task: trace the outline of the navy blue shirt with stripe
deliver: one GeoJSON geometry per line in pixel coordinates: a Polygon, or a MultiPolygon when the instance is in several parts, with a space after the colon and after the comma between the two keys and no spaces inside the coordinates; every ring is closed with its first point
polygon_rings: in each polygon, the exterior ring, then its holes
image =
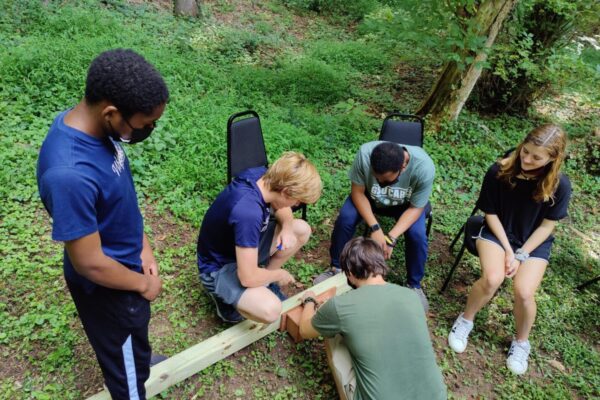
{"type": "Polygon", "coordinates": [[[270,215],[270,207],[265,201],[256,183],[266,172],[266,167],[257,167],[248,169],[239,174],[218,196],[208,210],[204,218],[201,226],[197,244],[198,265],[200,273],[209,273],[217,270],[228,264],[236,261],[235,247],[258,248],[261,235],[266,231],[270,215]]]}
{"type": "MultiPolygon", "coordinates": [[[[68,241],[77,239],[99,231],[103,253],[135,271],[141,272],[141,253],[143,245],[143,219],[139,209],[128,160],[120,144],[114,142],[109,138],[99,139],[64,124],[65,111],[55,119],[41,148],[37,168],[37,179],[40,196],[45,207],[52,218],[52,239],[59,241],[68,241]]],[[[82,286],[89,294],[97,285],[77,273],[65,251],[64,256],[64,273],[67,280],[82,286]]]]}

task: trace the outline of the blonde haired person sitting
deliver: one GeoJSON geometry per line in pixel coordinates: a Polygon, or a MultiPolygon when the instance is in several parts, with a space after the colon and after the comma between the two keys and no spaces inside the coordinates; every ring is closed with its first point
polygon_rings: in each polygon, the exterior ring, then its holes
{"type": "Polygon", "coordinates": [[[473,286],[469,295],[465,311],[458,316],[449,335],[449,346],[459,354],[465,350],[475,315],[491,298],[506,278],[514,278],[514,313],[516,328],[516,338],[512,341],[507,360],[507,367],[516,374],[522,374],[527,371],[530,348],[528,337],[536,317],[536,304],[534,296],[543,278],[548,262],[553,241],[552,233],[558,220],[567,216],[567,210],[571,194],[571,185],[569,179],[559,171],[565,156],[566,136],[563,130],[555,125],[547,124],[533,129],[509,156],[493,164],[485,176],[477,205],[485,214],[485,223],[480,232],[476,242],[483,275],[473,286]]]}
{"type": "Polygon", "coordinates": [[[291,207],[304,203],[311,204],[316,202],[321,195],[322,185],[317,169],[304,155],[294,152],[286,152],[268,170],[264,167],[250,168],[240,173],[218,196],[208,210],[203,220],[198,239],[197,247],[198,265],[201,282],[215,303],[218,316],[226,322],[236,323],[245,318],[264,323],[271,323],[278,319],[281,311],[281,301],[286,297],[281,293],[279,285],[286,285],[294,281],[292,275],[282,268],[283,264],[299,250],[309,239],[311,232],[310,226],[304,220],[294,219],[291,207]]]}

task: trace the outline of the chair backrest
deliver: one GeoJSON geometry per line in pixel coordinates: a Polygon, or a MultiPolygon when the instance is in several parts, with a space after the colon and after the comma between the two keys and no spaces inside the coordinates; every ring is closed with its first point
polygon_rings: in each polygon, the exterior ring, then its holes
{"type": "Polygon", "coordinates": [[[415,115],[395,113],[391,113],[384,119],[380,133],[379,140],[383,140],[402,144],[423,147],[424,123],[423,119],[415,115]]]}
{"type": "Polygon", "coordinates": [[[261,166],[268,166],[267,156],[259,116],[255,111],[251,110],[246,111],[234,114],[229,118],[227,126],[227,154],[228,160],[227,183],[231,182],[232,178],[236,176],[245,169],[261,166]],[[248,115],[251,116],[246,118],[240,118],[248,115]]]}

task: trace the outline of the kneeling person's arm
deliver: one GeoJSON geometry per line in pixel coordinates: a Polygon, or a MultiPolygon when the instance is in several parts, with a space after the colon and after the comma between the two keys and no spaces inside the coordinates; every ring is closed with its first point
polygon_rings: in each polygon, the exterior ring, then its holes
{"type": "Polygon", "coordinates": [[[300,321],[299,331],[300,335],[303,339],[311,339],[320,336],[319,332],[314,328],[312,324],[312,320],[316,312],[314,303],[309,302],[304,305],[303,310],[300,321]]]}
{"type": "MultiPolygon", "coordinates": [[[[315,305],[312,301],[306,302],[303,307],[303,312],[300,319],[299,334],[304,339],[311,339],[319,336],[332,337],[341,332],[340,324],[335,303],[335,298],[331,298],[320,306],[317,313],[315,305]]],[[[308,297],[316,297],[312,291],[304,292],[302,303],[308,297]]]]}
{"type": "Polygon", "coordinates": [[[241,284],[247,288],[253,288],[267,285],[273,282],[278,282],[284,280],[284,274],[288,274],[287,271],[281,269],[273,270],[258,267],[258,249],[256,248],[242,247],[236,246],[237,273],[241,284]]]}

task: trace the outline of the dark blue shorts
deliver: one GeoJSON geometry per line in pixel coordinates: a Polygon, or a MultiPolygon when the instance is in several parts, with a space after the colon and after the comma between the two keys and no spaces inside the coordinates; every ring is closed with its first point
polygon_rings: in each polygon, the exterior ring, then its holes
{"type": "MultiPolygon", "coordinates": [[[[207,291],[215,295],[224,303],[236,307],[243,293],[247,288],[243,286],[239,280],[237,273],[237,262],[224,265],[221,269],[207,273],[200,273],[200,280],[207,291]]],[[[271,219],[265,232],[261,237],[258,249],[258,266],[266,266],[269,262],[271,246],[273,239],[277,222],[271,219]]]]}
{"type": "MultiPolygon", "coordinates": [[[[554,237],[552,235],[548,238],[535,249],[530,253],[530,258],[536,258],[541,259],[548,262],[552,246],[554,241],[554,237]]],[[[495,243],[503,249],[502,245],[498,238],[492,233],[488,227],[484,224],[481,229],[478,236],[472,237],[475,239],[484,240],[495,243]]],[[[513,251],[515,251],[522,246],[520,245],[510,242],[509,242],[513,251]]]]}

